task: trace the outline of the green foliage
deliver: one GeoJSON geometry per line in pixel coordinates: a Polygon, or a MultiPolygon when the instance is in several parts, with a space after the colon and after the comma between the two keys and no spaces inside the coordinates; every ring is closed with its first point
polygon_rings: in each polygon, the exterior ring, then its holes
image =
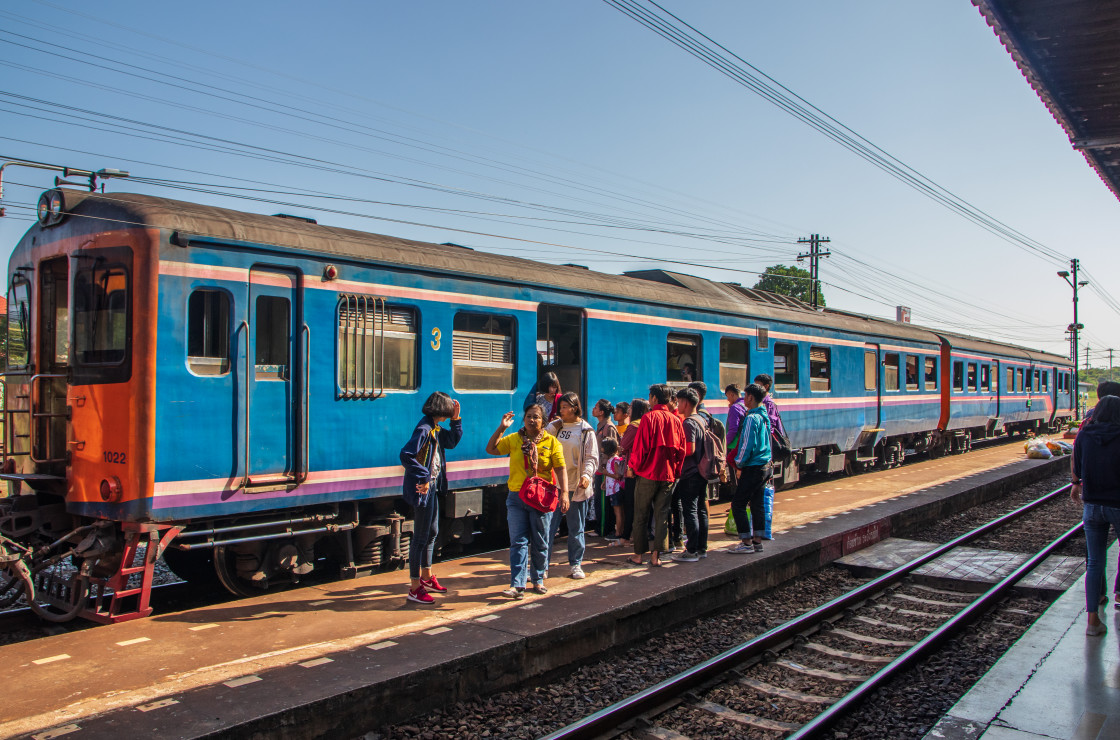
{"type": "MultiPolygon", "coordinates": [[[[765,290],[799,299],[807,303],[812,303],[810,271],[794,266],[774,265],[767,268],[759,280],[753,287],[757,289],[765,290]]],[[[818,281],[817,292],[817,303],[821,308],[826,305],[822,290],[818,281]]]]}

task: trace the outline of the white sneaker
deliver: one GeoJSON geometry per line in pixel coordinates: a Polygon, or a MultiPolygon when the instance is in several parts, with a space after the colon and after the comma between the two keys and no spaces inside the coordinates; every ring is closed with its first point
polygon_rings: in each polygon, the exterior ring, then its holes
{"type": "Polygon", "coordinates": [[[583,579],[586,577],[581,565],[578,564],[571,566],[570,576],[569,577],[573,579],[583,579]]]}

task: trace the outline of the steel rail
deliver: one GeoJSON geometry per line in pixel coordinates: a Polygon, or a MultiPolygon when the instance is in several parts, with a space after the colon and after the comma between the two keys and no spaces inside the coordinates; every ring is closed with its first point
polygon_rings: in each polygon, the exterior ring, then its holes
{"type": "Polygon", "coordinates": [[[896,676],[955,636],[971,623],[980,617],[1000,598],[1021,579],[1038,566],[1056,549],[1064,544],[1083,529],[1080,523],[1065,532],[954,616],[827,709],[787,738],[787,740],[807,740],[821,737],[838,721],[884,682],[896,676]]]}
{"type": "Polygon", "coordinates": [[[1004,525],[1067,492],[1071,488],[1068,484],[970,531],[827,603],[663,681],[545,736],[540,740],[588,740],[605,735],[623,723],[660,706],[707,682],[753,658],[786,642],[803,632],[906,577],[913,571],[951,551],[1004,525]]]}

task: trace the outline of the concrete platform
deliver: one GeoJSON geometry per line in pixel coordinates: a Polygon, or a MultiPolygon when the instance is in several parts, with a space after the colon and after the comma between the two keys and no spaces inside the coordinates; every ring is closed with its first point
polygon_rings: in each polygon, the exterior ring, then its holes
{"type": "MultiPolygon", "coordinates": [[[[1025,460],[1021,445],[1008,445],[849,479],[836,479],[779,493],[776,509],[776,538],[761,555],[738,556],[717,552],[723,535],[713,534],[711,555],[701,562],[634,571],[623,564],[628,552],[592,537],[582,582],[565,578],[567,566],[553,566],[549,594],[511,603],[498,594],[508,583],[507,551],[442,563],[436,569],[451,592],[434,607],[420,607],[404,600],[407,579],[401,571],[314,586],[0,647],[0,678],[8,689],[0,709],[0,737],[122,738],[146,733],[165,738],[228,737],[235,738],[347,736],[488,691],[515,686],[578,662],[591,660],[675,624],[732,605],[748,595],[814,569],[894,533],[900,534],[1061,470],[1069,462],[1025,460]]],[[[725,505],[713,507],[713,533],[721,531],[725,505]]],[[[559,542],[553,563],[565,558],[559,542]]]]}
{"type": "MultiPolygon", "coordinates": [[[[926,740],[1117,740],[1120,736],[1120,615],[1111,602],[1100,612],[1108,630],[1105,636],[1086,637],[1084,577],[1059,598],[927,735],[926,740]]],[[[1109,591],[1115,581],[1118,545],[1114,543],[1107,557],[1109,591]]]]}
{"type": "MultiPolygon", "coordinates": [[[[914,571],[913,578],[916,582],[961,588],[965,590],[982,591],[1006,577],[1031,557],[1027,554],[961,546],[914,571]]],[[[835,563],[861,576],[875,576],[880,575],[935,550],[939,544],[892,537],[857,552],[838,559],[835,563]]],[[[1043,593],[1055,598],[1069,589],[1084,574],[1085,558],[1055,555],[1048,558],[1037,568],[1015,585],[1018,590],[1043,593]]]]}

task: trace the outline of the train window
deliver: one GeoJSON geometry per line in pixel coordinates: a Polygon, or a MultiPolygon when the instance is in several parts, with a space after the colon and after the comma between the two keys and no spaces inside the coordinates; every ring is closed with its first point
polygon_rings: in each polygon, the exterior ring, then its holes
{"type": "Polygon", "coordinates": [[[980,364],[980,390],[984,392],[990,392],[991,388],[990,365],[986,364],[980,364]]]}
{"type": "Polygon", "coordinates": [[[938,385],[937,378],[937,358],[931,357],[926,357],[924,361],[924,390],[936,390],[938,385]]]}
{"type": "Polygon", "coordinates": [[[697,380],[701,380],[700,345],[700,337],[693,335],[669,334],[667,340],[667,359],[666,378],[669,383],[681,383],[685,384],[697,380]]]}
{"type": "Polygon", "coordinates": [[[907,390],[918,390],[918,364],[919,358],[914,355],[907,355],[905,362],[905,377],[907,390]]]}
{"type": "Polygon", "coordinates": [[[1029,369],[1025,369],[1025,381],[1024,390],[1028,392],[1032,391],[1034,387],[1032,380],[1032,371],[1029,369]]]}
{"type": "Polygon", "coordinates": [[[750,383],[749,368],[749,344],[747,340],[724,337],[720,339],[720,352],[719,385],[720,390],[724,389],[731,384],[737,384],[740,388],[744,388],[750,383]]]}
{"type": "Polygon", "coordinates": [[[1040,370],[1034,370],[1033,377],[1034,381],[1032,386],[1033,390],[1037,392],[1041,389],[1040,380],[1040,370]]]}
{"type": "Polygon", "coordinates": [[[192,291],[188,303],[187,361],[189,369],[197,375],[219,375],[227,373],[229,369],[230,305],[229,294],[223,291],[206,289],[192,291]]]}
{"type": "Polygon", "coordinates": [[[7,312],[7,370],[26,369],[29,359],[28,347],[30,310],[29,295],[29,283],[25,280],[21,279],[14,281],[8,295],[7,312]]]}
{"type": "Polygon", "coordinates": [[[964,382],[964,363],[960,361],[953,362],[953,368],[952,387],[954,391],[963,391],[965,387],[964,382]]]}
{"type": "Polygon", "coordinates": [[[1014,392],[1014,369],[1009,367],[1006,370],[1006,384],[1004,390],[1007,394],[1008,393],[1014,392]]]}
{"type": "Polygon", "coordinates": [[[768,332],[768,327],[757,326],[756,329],[756,339],[757,349],[760,351],[765,351],[769,349],[768,332]]]}
{"type": "Polygon", "coordinates": [[[285,380],[289,378],[289,366],[291,339],[290,303],[287,298],[275,296],[258,295],[254,309],[253,322],[256,328],[255,376],[256,380],[285,380]]]}
{"type": "Polygon", "coordinates": [[[417,386],[417,325],[416,312],[410,308],[391,305],[369,296],[345,295],[340,297],[338,308],[338,350],[337,355],[338,385],[344,396],[371,398],[386,390],[414,390],[417,386]]]}
{"type": "Polygon", "coordinates": [[[1048,385],[1049,371],[1042,371],[1041,380],[1041,384],[1040,389],[1043,391],[1048,391],[1048,385]]]}
{"type": "Polygon", "coordinates": [[[1019,392],[1023,392],[1025,387],[1024,386],[1024,370],[1021,368],[1017,368],[1017,373],[1016,390],[1019,392]]]}
{"type": "Polygon", "coordinates": [[[799,387],[799,378],[798,349],[797,345],[782,343],[774,343],[774,389],[780,391],[797,391],[799,387]]]}
{"type": "Polygon", "coordinates": [[[508,391],[514,388],[515,373],[513,332],[514,319],[507,317],[460,312],[454,316],[452,353],[453,363],[453,385],[456,390],[479,391],[508,391]]]}
{"type": "Polygon", "coordinates": [[[877,389],[877,369],[876,352],[872,350],[866,350],[864,366],[865,374],[865,391],[873,391],[877,389]]]}
{"type": "Polygon", "coordinates": [[[122,364],[126,358],[128,330],[129,284],[127,269],[120,264],[80,270],[76,275],[74,287],[74,328],[75,360],[77,364],[88,366],[122,364]]]}
{"type": "Polygon", "coordinates": [[[810,371],[810,391],[831,391],[830,348],[811,346],[809,351],[810,371]]]}
{"type": "Polygon", "coordinates": [[[978,390],[977,378],[977,367],[976,363],[968,363],[967,370],[967,390],[974,392],[978,390]]]}
{"type": "Polygon", "coordinates": [[[900,355],[897,353],[887,353],[884,357],[884,389],[887,391],[895,391],[899,390],[899,375],[900,355]]]}

